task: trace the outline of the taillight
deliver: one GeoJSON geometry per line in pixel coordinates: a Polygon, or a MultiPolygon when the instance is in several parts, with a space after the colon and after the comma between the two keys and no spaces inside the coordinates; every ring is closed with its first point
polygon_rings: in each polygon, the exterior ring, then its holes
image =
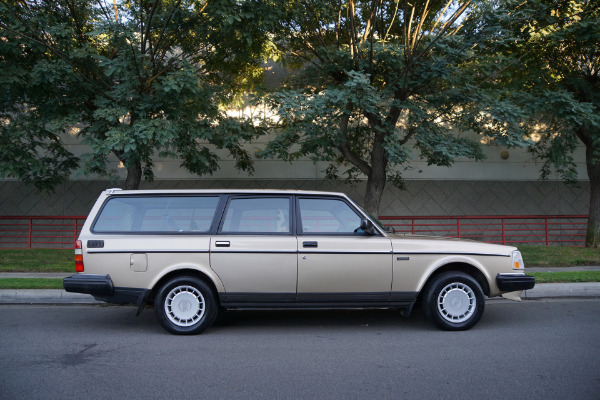
{"type": "Polygon", "coordinates": [[[84,272],[84,268],[82,250],[82,244],[81,240],[77,240],[75,244],[75,268],[76,272],[84,272]]]}

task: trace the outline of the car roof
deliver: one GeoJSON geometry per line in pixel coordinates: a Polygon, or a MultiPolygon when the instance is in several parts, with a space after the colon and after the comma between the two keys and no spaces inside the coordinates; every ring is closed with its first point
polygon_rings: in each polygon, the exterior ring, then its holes
{"type": "Polygon", "coordinates": [[[148,195],[167,194],[246,194],[255,195],[253,194],[268,195],[275,194],[288,195],[292,194],[303,195],[334,196],[348,197],[344,193],[336,192],[314,191],[283,189],[185,189],[145,190],[124,190],[116,188],[112,189],[107,189],[105,192],[110,195],[141,195],[148,194],[148,195]]]}

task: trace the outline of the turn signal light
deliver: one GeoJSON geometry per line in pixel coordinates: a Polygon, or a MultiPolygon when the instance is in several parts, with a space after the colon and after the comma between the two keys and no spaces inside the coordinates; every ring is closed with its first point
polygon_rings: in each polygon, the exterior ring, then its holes
{"type": "Polygon", "coordinates": [[[524,264],[523,259],[521,254],[519,251],[515,250],[514,252],[513,250],[512,256],[513,270],[523,270],[524,266],[524,264]]]}
{"type": "Polygon", "coordinates": [[[77,240],[75,244],[75,268],[76,272],[84,272],[84,268],[82,250],[82,244],[81,240],[77,240]]]}

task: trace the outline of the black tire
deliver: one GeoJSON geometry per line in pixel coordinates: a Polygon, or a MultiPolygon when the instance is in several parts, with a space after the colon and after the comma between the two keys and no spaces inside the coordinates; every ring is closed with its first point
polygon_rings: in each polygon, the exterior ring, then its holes
{"type": "Polygon", "coordinates": [[[436,276],[427,286],[424,293],[423,302],[423,307],[426,317],[442,330],[457,331],[470,329],[479,321],[483,313],[485,306],[484,293],[479,284],[474,278],[467,274],[456,271],[448,271],[436,276]]]}
{"type": "Polygon", "coordinates": [[[215,294],[208,284],[196,277],[180,276],[167,281],[157,292],[154,307],[156,315],[161,325],[170,333],[186,335],[199,334],[212,325],[218,313],[218,308],[215,294]]]}

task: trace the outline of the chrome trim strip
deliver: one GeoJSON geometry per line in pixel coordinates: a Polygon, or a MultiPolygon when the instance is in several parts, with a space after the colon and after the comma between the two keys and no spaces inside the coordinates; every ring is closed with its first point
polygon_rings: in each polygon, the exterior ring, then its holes
{"type": "Polygon", "coordinates": [[[486,253],[466,253],[444,252],[400,252],[394,251],[393,254],[396,255],[461,255],[482,256],[486,256],[507,257],[511,257],[511,255],[502,254],[486,253]]]}
{"type": "Polygon", "coordinates": [[[213,253],[236,253],[259,254],[277,254],[281,253],[288,254],[304,254],[302,255],[311,254],[374,254],[391,255],[391,251],[321,251],[317,250],[313,251],[308,250],[291,250],[287,251],[283,250],[279,251],[272,251],[250,250],[243,250],[229,249],[227,250],[215,249],[210,251],[213,253]]]}
{"type": "Polygon", "coordinates": [[[518,276],[520,277],[525,276],[527,275],[523,272],[518,272],[520,273],[498,273],[499,276],[518,276]]]}
{"type": "Polygon", "coordinates": [[[231,249],[217,248],[210,251],[212,253],[228,253],[251,254],[294,254],[298,253],[297,250],[283,250],[273,251],[263,250],[265,251],[257,250],[241,250],[231,249]]]}
{"type": "Polygon", "coordinates": [[[87,253],[100,253],[104,254],[111,253],[115,254],[126,253],[207,253],[211,252],[207,249],[181,250],[163,250],[165,249],[157,250],[156,249],[150,250],[141,249],[123,250],[89,250],[88,248],[87,253]]]}
{"type": "Polygon", "coordinates": [[[307,249],[293,250],[278,250],[274,251],[266,250],[240,250],[227,248],[203,249],[147,249],[116,250],[100,249],[91,249],[87,248],[86,253],[211,253],[224,253],[273,254],[278,254],[282,253],[287,254],[373,254],[410,255],[451,255],[474,256],[485,256],[510,257],[510,255],[487,253],[461,253],[439,252],[395,252],[385,250],[379,251],[338,251],[316,250],[312,251],[307,249]]]}
{"type": "Polygon", "coordinates": [[[313,251],[309,250],[301,250],[297,252],[300,254],[373,254],[392,255],[391,249],[390,251],[339,251],[331,250],[333,251],[321,250],[317,250],[313,251]]]}

